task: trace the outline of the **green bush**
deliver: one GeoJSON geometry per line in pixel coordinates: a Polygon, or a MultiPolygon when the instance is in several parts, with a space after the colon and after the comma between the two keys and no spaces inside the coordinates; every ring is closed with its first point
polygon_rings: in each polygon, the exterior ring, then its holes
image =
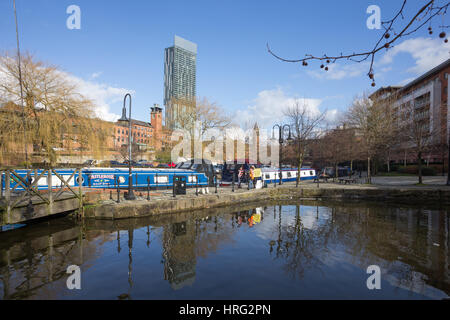
{"type": "Polygon", "coordinates": [[[19,166],[20,167],[25,168],[27,167],[32,168],[33,166],[34,165],[30,162],[28,162],[24,161],[20,163],[19,166]]]}
{"type": "Polygon", "coordinates": [[[436,174],[436,170],[432,167],[426,167],[422,168],[422,175],[425,176],[435,176],[436,174]]]}

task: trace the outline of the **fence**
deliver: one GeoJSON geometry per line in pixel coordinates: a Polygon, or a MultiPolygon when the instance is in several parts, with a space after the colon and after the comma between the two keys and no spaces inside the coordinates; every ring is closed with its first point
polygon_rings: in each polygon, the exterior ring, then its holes
{"type": "Polygon", "coordinates": [[[74,185],[70,186],[70,182],[78,173],[78,181],[82,181],[82,168],[73,171],[67,180],[60,174],[53,169],[39,170],[27,170],[26,174],[13,169],[0,170],[1,180],[1,190],[0,207],[3,212],[3,218],[0,225],[9,224],[42,217],[42,216],[60,213],[63,209],[68,207],[59,205],[57,209],[54,206],[55,202],[75,198],[78,200],[78,209],[81,214],[83,210],[83,195],[81,183],[77,191],[74,185]],[[19,217],[12,218],[13,211],[19,209],[25,212],[25,217],[19,213],[19,217]],[[39,190],[39,186],[45,184],[48,190],[39,190]],[[34,210],[37,205],[44,207],[37,211],[34,210]]]}

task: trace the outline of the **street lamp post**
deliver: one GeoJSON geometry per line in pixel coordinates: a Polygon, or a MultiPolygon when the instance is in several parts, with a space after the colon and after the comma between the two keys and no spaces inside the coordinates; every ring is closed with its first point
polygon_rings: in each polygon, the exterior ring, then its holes
{"type": "Polygon", "coordinates": [[[282,183],[282,145],[284,141],[284,137],[285,128],[288,128],[289,132],[287,140],[290,141],[292,140],[291,133],[291,128],[290,126],[286,124],[284,125],[280,125],[276,124],[273,128],[272,131],[273,129],[272,135],[273,133],[273,140],[274,138],[274,131],[277,126],[279,130],[279,147],[280,145],[279,152],[279,185],[283,184],[282,183]]]}
{"type": "Polygon", "coordinates": [[[125,95],[123,105],[122,114],[122,118],[118,121],[128,121],[129,125],[129,133],[128,131],[129,137],[128,141],[129,147],[129,170],[128,193],[125,198],[127,200],[135,200],[136,198],[133,192],[132,179],[132,123],[131,118],[132,100],[131,96],[129,93],[125,95]],[[129,98],[129,117],[127,120],[126,115],[126,100],[128,96],[129,98]]]}

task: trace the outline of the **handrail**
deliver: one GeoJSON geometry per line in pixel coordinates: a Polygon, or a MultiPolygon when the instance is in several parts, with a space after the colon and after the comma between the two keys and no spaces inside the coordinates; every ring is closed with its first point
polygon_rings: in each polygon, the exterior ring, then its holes
{"type": "MultiPolygon", "coordinates": [[[[82,185],[80,182],[78,193],[74,187],[69,185],[69,181],[73,180],[78,172],[78,180],[82,181],[82,168],[76,168],[67,180],[54,169],[44,169],[38,174],[38,170],[34,170],[33,178],[31,179],[22,177],[15,169],[4,169],[0,170],[0,185],[2,202],[0,204],[0,209],[6,213],[6,219],[4,219],[7,225],[11,223],[11,216],[13,209],[23,207],[23,203],[28,198],[27,210],[33,211],[33,197],[35,197],[43,203],[49,207],[48,213],[52,215],[52,209],[54,201],[58,200],[64,192],[69,192],[75,196],[79,201],[79,209],[82,214],[83,208],[83,198],[82,185]],[[39,181],[47,174],[47,192],[45,193],[38,189],[39,181]],[[58,183],[53,184],[53,177],[56,177],[60,182],[60,187],[57,187],[58,183]],[[11,187],[12,179],[16,185],[11,187]],[[54,188],[56,188],[56,194],[52,193],[54,188]],[[20,186],[23,190],[18,189],[20,186]]],[[[31,176],[29,170],[26,177],[31,176]]]]}

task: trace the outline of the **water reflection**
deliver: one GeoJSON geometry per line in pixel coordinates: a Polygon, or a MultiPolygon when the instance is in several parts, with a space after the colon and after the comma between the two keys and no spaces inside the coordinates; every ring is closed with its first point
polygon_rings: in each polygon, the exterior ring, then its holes
{"type": "Polygon", "coordinates": [[[365,284],[367,266],[374,264],[381,266],[385,288],[377,298],[441,298],[450,294],[449,252],[449,212],[445,209],[412,208],[363,204],[323,203],[306,201],[299,204],[285,203],[276,205],[269,203],[262,207],[241,206],[237,209],[226,208],[164,216],[160,218],[107,221],[85,221],[81,223],[67,217],[8,233],[0,234],[0,299],[104,298],[108,299],[185,298],[331,298],[361,298],[371,298],[365,284]],[[83,274],[83,288],[79,293],[66,289],[66,267],[74,264],[81,266],[83,274]],[[252,279],[244,290],[241,284],[234,281],[237,272],[252,279]]]}

